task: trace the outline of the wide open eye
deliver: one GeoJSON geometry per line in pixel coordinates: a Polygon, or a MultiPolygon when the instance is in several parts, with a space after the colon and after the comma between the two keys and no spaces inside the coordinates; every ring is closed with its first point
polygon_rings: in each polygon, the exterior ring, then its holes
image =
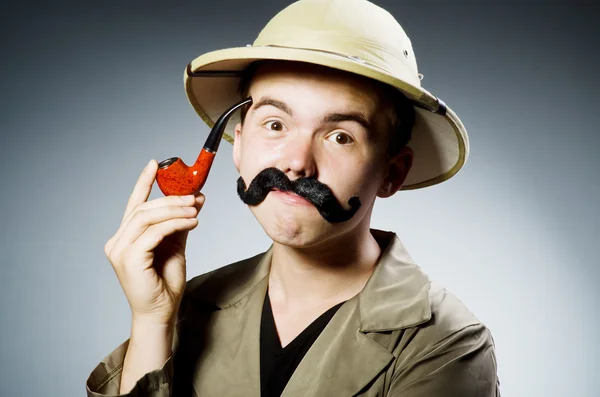
{"type": "Polygon", "coordinates": [[[263,124],[267,127],[266,128],[272,131],[276,131],[278,132],[283,131],[284,127],[283,123],[281,121],[277,120],[270,120],[263,124]]]}
{"type": "Polygon", "coordinates": [[[337,132],[330,134],[327,138],[328,141],[334,142],[340,145],[348,145],[354,142],[354,140],[349,134],[342,132],[337,132]]]}

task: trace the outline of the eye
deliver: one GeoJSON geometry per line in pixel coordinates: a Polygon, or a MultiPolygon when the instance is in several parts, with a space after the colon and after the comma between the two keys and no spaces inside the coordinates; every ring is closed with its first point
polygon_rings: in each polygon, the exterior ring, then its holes
{"type": "Polygon", "coordinates": [[[265,123],[265,126],[267,126],[267,130],[268,129],[272,131],[283,131],[284,127],[282,122],[277,120],[270,120],[265,123]]]}
{"type": "Polygon", "coordinates": [[[354,140],[349,134],[341,132],[336,132],[327,137],[327,140],[334,142],[340,145],[348,145],[354,142],[354,140]]]}

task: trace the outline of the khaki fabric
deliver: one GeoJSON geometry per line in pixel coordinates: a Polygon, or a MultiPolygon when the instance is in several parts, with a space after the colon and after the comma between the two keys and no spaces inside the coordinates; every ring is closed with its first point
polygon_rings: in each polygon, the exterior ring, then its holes
{"type": "MultiPolygon", "coordinates": [[[[384,249],[374,272],[362,291],[342,305],[310,349],[292,376],[283,393],[283,397],[301,396],[426,397],[500,397],[493,337],[489,331],[454,295],[435,283],[413,262],[395,233],[371,230],[384,249]]],[[[172,355],[162,367],[143,376],[131,392],[122,396],[184,397],[260,396],[259,336],[262,304],[266,293],[271,256],[270,249],[264,253],[196,277],[188,281],[179,314],[172,355]]],[[[87,396],[117,396],[128,340],[111,352],[93,371],[86,383],[87,396]]]]}

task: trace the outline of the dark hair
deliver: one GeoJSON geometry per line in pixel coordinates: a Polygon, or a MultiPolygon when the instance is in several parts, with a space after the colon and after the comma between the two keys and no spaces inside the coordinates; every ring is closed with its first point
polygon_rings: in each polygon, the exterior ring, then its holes
{"type": "MultiPolygon", "coordinates": [[[[390,130],[387,154],[388,158],[395,156],[404,147],[410,142],[415,121],[415,111],[413,106],[409,99],[399,90],[394,87],[375,80],[372,80],[378,89],[380,97],[382,101],[383,109],[389,121],[390,130]]],[[[249,93],[250,83],[260,66],[270,60],[260,60],[251,63],[244,71],[238,87],[238,91],[242,98],[246,98],[249,93]]],[[[243,123],[248,110],[250,106],[243,106],[241,110],[241,123],[243,123]]]]}

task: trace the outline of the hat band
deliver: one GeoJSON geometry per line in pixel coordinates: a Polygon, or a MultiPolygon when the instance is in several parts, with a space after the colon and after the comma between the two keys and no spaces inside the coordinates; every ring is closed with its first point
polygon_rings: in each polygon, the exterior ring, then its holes
{"type": "Polygon", "coordinates": [[[290,27],[283,31],[274,31],[262,32],[252,45],[256,47],[273,47],[298,49],[326,53],[357,61],[385,72],[387,74],[401,79],[416,87],[420,87],[420,81],[415,60],[411,58],[412,49],[409,44],[404,45],[405,48],[398,48],[398,43],[389,43],[384,40],[379,40],[360,34],[355,34],[348,32],[324,31],[294,27],[290,27]]]}
{"type": "Polygon", "coordinates": [[[380,65],[375,64],[364,59],[360,57],[352,55],[348,55],[328,50],[312,48],[294,47],[280,45],[270,44],[269,45],[253,46],[256,47],[266,47],[281,48],[294,49],[319,52],[333,55],[341,57],[373,67],[379,69],[387,74],[391,74],[391,72],[385,68],[380,65]]]}
{"type": "MultiPolygon", "coordinates": [[[[270,45],[253,46],[256,47],[267,47],[280,48],[295,49],[320,52],[329,54],[334,55],[352,60],[378,69],[388,74],[392,74],[387,70],[380,66],[367,61],[359,57],[350,55],[342,54],[335,52],[326,50],[310,48],[291,47],[279,45],[269,44],[270,45]]],[[[440,99],[436,97],[438,107],[436,109],[432,109],[412,100],[413,105],[426,110],[439,114],[443,116],[446,115],[447,105],[440,99]]],[[[228,73],[223,71],[222,73],[228,73]]],[[[189,70],[189,64],[188,67],[189,70]]]]}

